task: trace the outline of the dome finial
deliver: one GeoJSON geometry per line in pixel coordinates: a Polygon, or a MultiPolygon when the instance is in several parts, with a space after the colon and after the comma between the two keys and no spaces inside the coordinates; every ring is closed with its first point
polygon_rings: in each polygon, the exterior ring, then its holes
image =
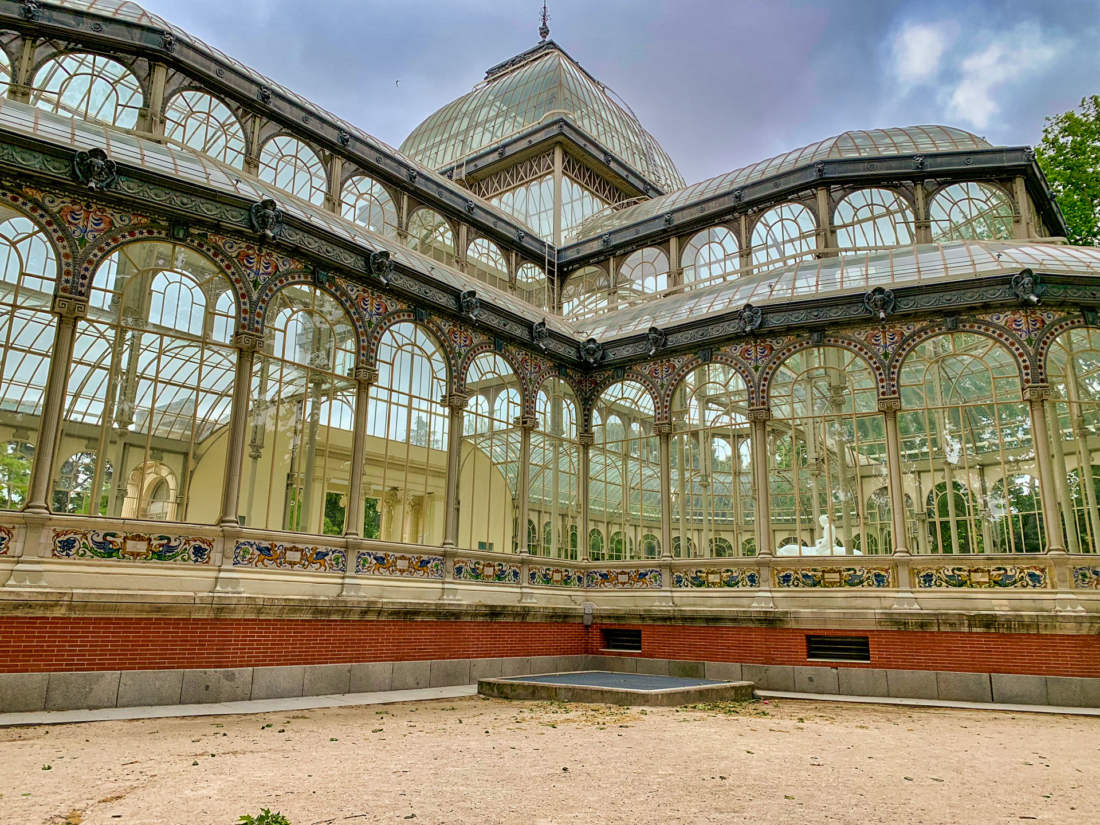
{"type": "Polygon", "coordinates": [[[542,7],[541,18],[541,23],[538,32],[542,41],[544,41],[548,38],[550,31],[548,24],[550,20],[547,9],[546,3],[544,2],[542,7]]]}

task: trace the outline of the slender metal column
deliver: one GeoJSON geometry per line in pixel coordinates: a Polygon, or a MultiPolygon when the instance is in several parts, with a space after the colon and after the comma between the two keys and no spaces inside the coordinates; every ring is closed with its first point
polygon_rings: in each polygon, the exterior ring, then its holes
{"type": "Polygon", "coordinates": [[[888,479],[888,488],[891,506],[891,518],[893,538],[893,553],[909,555],[905,515],[904,494],[898,420],[898,413],[901,407],[901,397],[882,397],[878,401],[878,409],[883,413],[885,422],[886,448],[888,479]]]}
{"type": "Polygon", "coordinates": [[[578,538],[580,560],[586,562],[590,560],[590,543],[589,534],[590,530],[589,513],[590,504],[589,483],[590,451],[595,438],[592,433],[579,433],[577,439],[580,449],[580,458],[578,470],[580,510],[580,526],[581,534],[578,538]]]}
{"type": "Polygon", "coordinates": [[[914,192],[915,208],[914,212],[915,240],[917,244],[931,243],[932,237],[930,220],[928,211],[927,194],[923,181],[917,181],[914,186],[914,192]]]}
{"type": "Polygon", "coordinates": [[[28,512],[49,513],[49,494],[52,474],[64,410],[63,405],[75,338],[76,321],[87,316],[87,302],[66,296],[56,296],[53,302],[53,312],[58,315],[57,328],[44,396],[38,443],[34,452],[28,498],[24,508],[28,512]]]}
{"type": "Polygon", "coordinates": [[[1044,384],[1025,388],[1025,395],[1029,404],[1033,442],[1038,464],[1040,488],[1040,500],[1044,521],[1044,530],[1047,547],[1047,552],[1065,553],[1065,545],[1060,516],[1056,501],[1054,477],[1045,404],[1050,395],[1050,388],[1044,384]]]}
{"type": "Polygon", "coordinates": [[[31,85],[31,70],[33,66],[36,46],[34,37],[26,36],[22,39],[22,48],[15,66],[13,81],[9,86],[8,95],[10,99],[25,103],[30,103],[31,85]]]}
{"type": "Polygon", "coordinates": [[[448,457],[444,515],[444,526],[443,547],[453,547],[457,544],[459,521],[459,480],[464,418],[464,412],[469,396],[463,393],[452,393],[443,398],[443,404],[449,408],[448,457]]]}
{"type": "MultiPolygon", "coordinates": [[[[529,487],[530,475],[529,471],[531,434],[537,425],[537,418],[523,416],[515,419],[515,425],[520,428],[521,436],[517,485],[518,530],[517,543],[520,553],[528,553],[529,487]]],[[[538,532],[536,528],[536,544],[538,540],[538,532]]]]}
{"type": "Polygon", "coordinates": [[[555,246],[560,246],[562,242],[563,218],[563,172],[564,152],[561,144],[555,144],[553,151],[553,192],[554,202],[553,225],[553,238],[555,246]]]}
{"type": "Polygon", "coordinates": [[[263,337],[255,332],[236,332],[231,343],[238,350],[233,397],[233,405],[230,419],[222,502],[219,526],[239,526],[240,481],[247,436],[248,413],[253,365],[256,351],[262,347],[263,337]]]}
{"type": "Polygon", "coordinates": [[[148,109],[146,114],[148,131],[157,137],[163,137],[165,132],[165,91],[167,72],[167,66],[162,63],[153,63],[153,68],[148,109]]]}
{"type": "Polygon", "coordinates": [[[661,497],[661,529],[662,557],[672,557],[672,534],[671,523],[672,519],[671,504],[672,493],[671,484],[671,422],[660,422],[655,425],[659,441],[659,454],[661,497]]]}
{"type": "Polygon", "coordinates": [[[378,370],[372,367],[360,366],[354,369],[354,377],[357,383],[353,437],[348,499],[343,536],[350,537],[361,536],[364,517],[364,500],[362,490],[367,434],[369,391],[378,378],[378,370]]]}
{"type": "Polygon", "coordinates": [[[751,431],[752,458],[756,499],[757,556],[773,556],[770,518],[770,502],[769,479],[767,461],[767,423],[771,417],[770,408],[749,408],[748,413],[751,431]]]}

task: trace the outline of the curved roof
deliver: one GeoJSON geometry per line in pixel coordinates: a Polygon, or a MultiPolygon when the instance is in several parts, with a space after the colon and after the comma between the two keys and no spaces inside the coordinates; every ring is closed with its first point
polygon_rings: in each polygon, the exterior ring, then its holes
{"type": "Polygon", "coordinates": [[[632,224],[691,203],[695,203],[762,179],[824,160],[850,158],[929,154],[944,152],[981,150],[994,148],[988,141],[962,129],[939,125],[918,125],[906,127],[849,131],[737,169],[619,211],[598,215],[581,225],[574,234],[576,238],[590,237],[612,229],[632,224]]]}
{"type": "Polygon", "coordinates": [[[562,116],[601,144],[638,173],[667,192],[684,186],[684,181],[669,156],[631,113],[611,99],[606,89],[552,42],[548,41],[488,71],[486,79],[471,92],[444,106],[416,127],[401,145],[401,151],[432,169],[442,169],[540,123],[562,116]]]}

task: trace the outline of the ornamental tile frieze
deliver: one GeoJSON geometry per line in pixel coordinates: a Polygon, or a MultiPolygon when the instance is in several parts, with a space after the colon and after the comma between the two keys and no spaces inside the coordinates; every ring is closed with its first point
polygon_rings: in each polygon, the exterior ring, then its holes
{"type": "Polygon", "coordinates": [[[777,568],[773,571],[775,587],[782,588],[889,588],[894,586],[893,570],[889,567],[811,567],[809,568],[777,568]]]}
{"type": "Polygon", "coordinates": [[[4,556],[9,554],[14,538],[14,528],[6,525],[0,525],[0,556],[4,556]]]}
{"type": "Polygon", "coordinates": [[[321,572],[344,572],[346,568],[346,551],[340,548],[246,540],[236,541],[233,557],[233,565],[242,567],[309,570],[321,572]]]}
{"type": "Polygon", "coordinates": [[[974,589],[1040,589],[1049,587],[1049,573],[1046,567],[1035,565],[1002,565],[977,567],[949,566],[917,567],[912,568],[913,585],[921,589],[951,588],[974,589]]]}
{"type": "Polygon", "coordinates": [[[426,579],[444,579],[444,558],[438,555],[365,551],[357,555],[354,574],[363,575],[426,579]]]}
{"type": "Polygon", "coordinates": [[[149,219],[141,215],[111,209],[89,202],[77,202],[49,193],[42,193],[42,204],[57,216],[60,223],[74,240],[79,250],[98,242],[109,233],[149,225],[149,219]]]}
{"type": "Polygon", "coordinates": [[[554,587],[571,587],[576,588],[583,587],[584,583],[583,571],[565,567],[553,567],[533,566],[528,568],[528,583],[533,586],[554,587]]]}
{"type": "Polygon", "coordinates": [[[590,589],[621,589],[625,590],[656,589],[663,587],[663,580],[662,571],[657,568],[645,568],[643,569],[605,569],[587,570],[585,577],[585,586],[590,589]]]}
{"type": "Polygon", "coordinates": [[[208,564],[213,547],[213,538],[156,534],[93,530],[55,529],[52,536],[52,555],[57,558],[112,559],[131,561],[176,562],[196,564],[208,564]]]}
{"type": "Polygon", "coordinates": [[[1100,590],[1100,565],[1095,565],[1091,566],[1074,566],[1072,580],[1074,589],[1081,589],[1100,590]]]}
{"type": "Polygon", "coordinates": [[[693,588],[702,588],[706,589],[723,588],[755,589],[759,587],[759,574],[756,570],[749,568],[699,568],[688,570],[676,570],[673,574],[673,586],[680,589],[693,588]]]}
{"type": "Polygon", "coordinates": [[[454,568],[453,579],[460,581],[467,581],[487,583],[498,583],[519,584],[521,579],[521,569],[519,564],[507,563],[465,558],[456,558],[454,562],[454,568]]]}

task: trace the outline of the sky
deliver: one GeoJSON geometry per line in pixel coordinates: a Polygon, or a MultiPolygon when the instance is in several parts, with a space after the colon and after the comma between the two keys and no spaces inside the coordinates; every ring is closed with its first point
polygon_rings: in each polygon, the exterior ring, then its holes
{"type": "MultiPolygon", "coordinates": [[[[1040,140],[1045,117],[1076,107],[1084,96],[1100,93],[1100,0],[909,0],[820,0],[814,3],[785,0],[552,0],[549,4],[551,37],[628,105],[671,156],[689,184],[847,130],[934,123],[961,126],[999,145],[1033,145],[1040,140]]],[[[537,43],[541,3],[528,0],[139,0],[139,4],[396,147],[427,115],[472,89],[489,67],[537,43]]]]}

